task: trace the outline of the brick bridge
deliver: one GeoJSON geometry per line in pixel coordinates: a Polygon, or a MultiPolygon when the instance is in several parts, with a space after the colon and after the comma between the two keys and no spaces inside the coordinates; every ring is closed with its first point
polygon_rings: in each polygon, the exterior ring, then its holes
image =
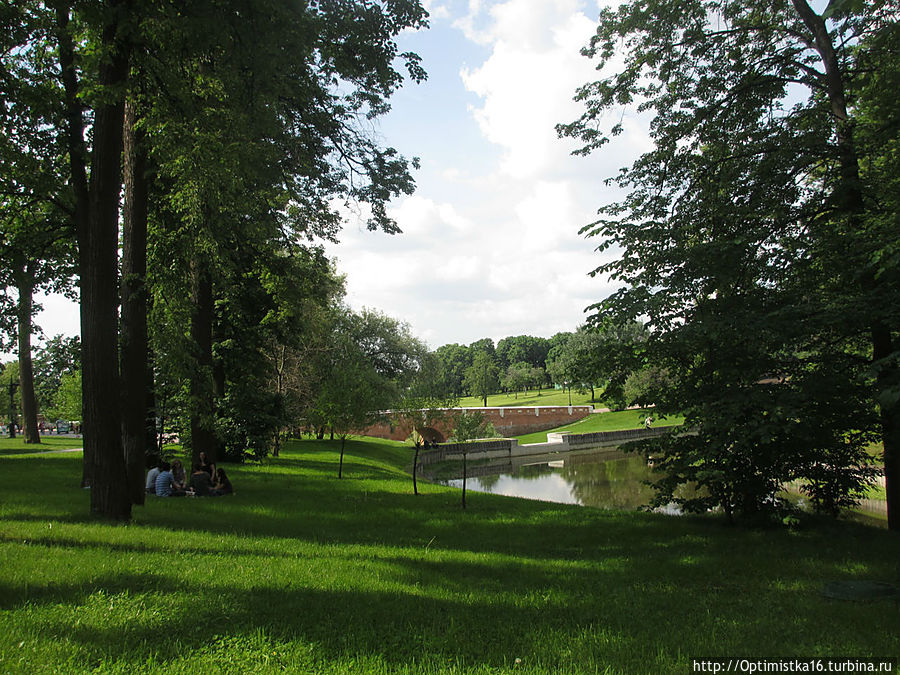
{"type": "MultiPolygon", "coordinates": [[[[593,408],[589,406],[512,406],[506,407],[455,408],[442,410],[438,420],[429,426],[416,426],[423,438],[433,442],[445,442],[452,432],[453,418],[456,414],[480,412],[490,421],[501,436],[516,436],[551,429],[581,420],[591,414],[593,408]]],[[[406,440],[412,432],[412,424],[407,421],[398,421],[389,414],[389,420],[375,424],[359,432],[362,435],[401,441],[406,440]]]]}

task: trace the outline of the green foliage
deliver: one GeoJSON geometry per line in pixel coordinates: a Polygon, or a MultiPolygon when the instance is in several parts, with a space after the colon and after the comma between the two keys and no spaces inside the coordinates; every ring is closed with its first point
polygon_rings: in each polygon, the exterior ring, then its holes
{"type": "Polygon", "coordinates": [[[504,338],[498,341],[496,347],[496,355],[501,368],[505,369],[517,363],[526,363],[536,368],[544,368],[550,347],[550,340],[545,338],[522,335],[504,338]]]}
{"type": "Polygon", "coordinates": [[[345,307],[343,315],[335,318],[327,345],[328,353],[320,391],[308,414],[309,421],[316,427],[329,427],[342,436],[370,425],[384,411],[401,402],[403,394],[414,380],[421,355],[425,353],[424,345],[412,336],[407,325],[372,310],[365,310],[357,315],[345,307]]]}
{"type": "Polygon", "coordinates": [[[667,370],[656,366],[650,365],[632,373],[626,378],[623,391],[625,402],[628,406],[637,405],[645,406],[654,404],[673,383],[667,370]]]}
{"type": "Polygon", "coordinates": [[[9,393],[11,384],[13,391],[12,406],[15,410],[17,416],[21,414],[21,397],[18,390],[19,374],[19,365],[17,361],[12,361],[0,365],[0,405],[0,419],[4,420],[4,424],[8,424],[10,419],[11,409],[9,393]]]}
{"type": "MultiPolygon", "coordinates": [[[[34,366],[35,392],[39,410],[47,412],[45,409],[53,404],[63,376],[80,370],[81,356],[81,343],[79,337],[69,337],[58,335],[49,340],[35,351],[34,366]]],[[[66,419],[80,419],[80,416],[66,419]]]]}
{"type": "Polygon", "coordinates": [[[465,373],[472,363],[472,354],[467,346],[455,344],[447,344],[438,348],[434,353],[441,365],[442,377],[442,388],[444,392],[457,396],[462,396],[465,391],[465,373]]]}
{"type": "Polygon", "coordinates": [[[484,414],[479,411],[462,411],[455,414],[453,418],[453,432],[450,440],[456,442],[465,442],[478,439],[493,438],[500,437],[492,423],[484,414]]]}
{"type": "Polygon", "coordinates": [[[485,406],[487,405],[487,397],[498,390],[500,385],[498,377],[499,370],[490,350],[482,349],[475,352],[471,366],[466,369],[464,384],[471,395],[482,399],[485,406]]]}
{"type": "Polygon", "coordinates": [[[82,379],[80,370],[62,374],[59,386],[55,394],[52,407],[48,408],[46,415],[51,420],[61,419],[71,421],[78,421],[83,419],[82,398],[82,379]]]}
{"type": "MultiPolygon", "coordinates": [[[[622,60],[619,70],[578,90],[586,110],[579,120],[559,130],[582,141],[581,153],[593,152],[622,130],[620,126],[605,127],[605,112],[628,105],[651,114],[652,149],[612,180],[627,196],[600,209],[601,218],[583,231],[602,240],[599,249],[619,248],[622,254],[594,271],[620,281],[622,288],[594,307],[598,318],[626,322],[648,317],[645,362],[668,372],[674,386],[662,388],[655,402],[663,413],[682,412],[694,435],[660,439],[644,448],[665,475],[657,484],[660,502],[679,500],[677,486],[695,482],[703,488],[696,498],[682,500],[688,508],[754,513],[775,505],[774,495],[786,482],[800,481],[821,509],[831,512],[861,493],[871,473],[865,446],[876,437],[879,396],[897,386],[895,335],[900,319],[895,299],[900,293],[895,256],[896,220],[890,177],[872,168],[886,165],[899,130],[896,109],[877,104],[879,86],[868,72],[896,72],[896,3],[847,3],[829,18],[818,17],[805,1],[775,5],[681,0],[633,3],[602,11],[598,30],[585,53],[605,63],[622,60]],[[879,121],[877,145],[866,137],[876,129],[864,122],[869,100],[879,121]]],[[[883,425],[886,457],[896,456],[895,422],[883,425]]],[[[898,408],[880,402],[883,419],[896,420],[898,408]]]]}

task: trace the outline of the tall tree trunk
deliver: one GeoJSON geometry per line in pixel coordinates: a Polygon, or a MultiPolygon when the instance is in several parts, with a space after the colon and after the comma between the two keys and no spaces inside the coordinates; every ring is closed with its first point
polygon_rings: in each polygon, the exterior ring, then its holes
{"type": "Polygon", "coordinates": [[[136,128],[137,114],[135,104],[130,100],[125,106],[124,161],[125,203],[123,221],[122,297],[121,328],[122,432],[128,487],[132,504],[143,504],[145,500],[144,477],[148,447],[147,418],[148,393],[147,388],[148,358],[147,300],[146,278],[147,266],[147,161],[142,133],[136,128]]]}
{"type": "MultiPolygon", "coordinates": [[[[65,95],[65,114],[67,146],[70,167],[71,185],[75,199],[74,212],[74,220],[78,237],[80,266],[84,268],[83,248],[86,244],[90,215],[90,201],[87,174],[87,149],[84,139],[84,119],[75,63],[74,44],[69,28],[70,20],[68,4],[60,0],[54,5],[55,13],[55,23],[54,32],[57,40],[61,74],[65,95]]],[[[84,442],[83,458],[82,487],[88,487],[92,484],[97,460],[94,452],[96,444],[84,442]]],[[[87,320],[82,312],[82,326],[87,320]]],[[[84,349],[81,360],[84,361],[84,349]]]]}
{"type": "MultiPolygon", "coordinates": [[[[212,361],[212,398],[211,405],[213,430],[215,423],[215,415],[218,408],[219,402],[223,400],[226,394],[226,376],[225,365],[221,358],[215,358],[212,352],[212,344],[216,343],[218,337],[214,329],[213,334],[213,340],[210,347],[210,357],[212,361]]],[[[225,440],[221,435],[213,433],[213,440],[215,447],[213,452],[210,456],[215,460],[225,457],[225,440]]]]}
{"type": "Polygon", "coordinates": [[[420,444],[416,443],[415,445],[413,466],[412,469],[412,477],[413,481],[414,495],[418,495],[417,484],[418,458],[419,459],[420,444]]]}
{"type": "MultiPolygon", "coordinates": [[[[820,57],[825,71],[824,80],[833,118],[837,142],[841,181],[833,196],[835,204],[845,213],[850,222],[849,231],[857,231],[865,211],[860,175],[858,152],[853,135],[853,125],[848,111],[843,72],[824,19],[813,11],[806,0],[791,0],[796,11],[812,34],[814,46],[820,57]]],[[[900,406],[895,402],[885,404],[879,395],[879,406],[884,454],[885,482],[889,530],[900,530],[900,406]]],[[[875,316],[872,323],[871,334],[874,361],[878,367],[877,388],[879,393],[887,392],[898,383],[900,376],[895,358],[898,346],[893,340],[891,328],[875,316]]],[[[879,283],[874,274],[862,275],[861,286],[864,295],[877,289],[879,283]]]]}
{"type": "MultiPolygon", "coordinates": [[[[880,417],[882,429],[883,453],[888,522],[888,528],[892,530],[900,530],[900,402],[887,403],[880,401],[880,417]]],[[[874,361],[881,366],[878,372],[878,391],[886,392],[900,385],[900,370],[892,359],[897,347],[889,330],[879,325],[873,332],[874,361]]]]}
{"type": "Polygon", "coordinates": [[[25,263],[17,272],[16,278],[18,291],[17,326],[19,370],[19,391],[21,395],[24,444],[37,444],[41,442],[37,424],[37,409],[35,396],[31,346],[34,280],[33,269],[29,263],[25,263]]]}
{"type": "Polygon", "coordinates": [[[78,237],[80,254],[83,403],[83,432],[85,452],[94,458],[93,475],[91,479],[91,512],[111,519],[128,520],[131,516],[131,501],[127,487],[125,464],[121,436],[118,361],[118,217],[121,182],[121,161],[124,100],[122,95],[113,96],[112,92],[123,91],[128,71],[128,49],[118,38],[121,22],[127,19],[129,6],[124,0],[112,0],[105,5],[107,21],[102,33],[102,42],[110,58],[100,67],[99,82],[111,100],[97,107],[94,114],[92,159],[91,164],[88,219],[79,225],[78,237]]]}
{"type": "Polygon", "coordinates": [[[196,361],[191,380],[191,446],[193,461],[197,462],[200,452],[205,452],[209,462],[216,462],[216,440],[214,430],[214,413],[212,335],[214,314],[212,282],[210,274],[204,261],[195,260],[192,264],[192,297],[194,308],[191,321],[191,336],[194,344],[196,361]]]}
{"type": "MultiPolygon", "coordinates": [[[[145,431],[146,447],[149,455],[157,455],[157,417],[159,413],[157,401],[156,387],[154,369],[154,352],[148,343],[147,358],[146,382],[145,425],[145,431]]],[[[147,300],[148,304],[148,318],[150,315],[150,308],[152,301],[148,296],[147,300]]]]}

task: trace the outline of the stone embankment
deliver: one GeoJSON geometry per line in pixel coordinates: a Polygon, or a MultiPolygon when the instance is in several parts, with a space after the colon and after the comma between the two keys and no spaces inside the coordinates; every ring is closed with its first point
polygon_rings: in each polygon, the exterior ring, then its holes
{"type": "Polygon", "coordinates": [[[680,427],[674,426],[663,426],[659,427],[582,434],[558,433],[549,433],[547,443],[541,443],[520,445],[517,439],[502,439],[444,444],[422,453],[419,459],[421,466],[447,460],[460,460],[464,457],[475,460],[498,460],[557,454],[574,451],[591,450],[606,448],[614,449],[625,443],[664,435],[680,427]]]}

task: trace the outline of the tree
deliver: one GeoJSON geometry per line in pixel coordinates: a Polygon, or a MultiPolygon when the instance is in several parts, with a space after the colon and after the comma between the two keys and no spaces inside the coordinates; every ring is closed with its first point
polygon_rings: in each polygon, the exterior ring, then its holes
{"type": "Polygon", "coordinates": [[[472,354],[468,347],[454,343],[441,346],[435,352],[436,359],[440,360],[443,380],[443,389],[446,393],[458,397],[462,396],[465,389],[464,381],[466,369],[472,365],[472,354]]]}
{"type": "Polygon", "coordinates": [[[536,367],[544,367],[551,342],[547,339],[523,335],[504,338],[498,341],[496,348],[496,353],[500,367],[504,369],[518,362],[524,362],[536,367]]]}
{"type": "MultiPolygon", "coordinates": [[[[61,335],[57,335],[35,350],[34,367],[35,390],[38,408],[46,414],[54,405],[56,394],[63,376],[80,370],[81,354],[81,345],[79,337],[68,337],[61,335]]],[[[67,419],[81,419],[80,413],[77,417],[67,419]]]]}
{"type": "Polygon", "coordinates": [[[338,478],[342,477],[343,457],[346,438],[352,433],[368,426],[396,403],[415,373],[417,356],[425,351],[424,346],[410,334],[408,326],[375,311],[365,310],[358,315],[345,308],[335,320],[330,340],[326,374],[310,416],[314,422],[330,427],[342,441],[338,478]]]}
{"type": "Polygon", "coordinates": [[[51,409],[55,418],[66,420],[82,420],[83,416],[82,409],[82,384],[80,371],[74,371],[63,375],[60,379],[59,387],[56,391],[51,409]]]}
{"type": "Polygon", "coordinates": [[[489,419],[481,411],[468,411],[464,410],[454,415],[452,440],[462,444],[463,465],[462,470],[463,478],[461,503],[464,510],[466,507],[467,469],[467,449],[465,444],[475,439],[494,437],[498,435],[489,419]]]}
{"type": "Polygon", "coordinates": [[[719,505],[726,513],[759,511],[772,503],[780,485],[799,479],[819,507],[832,511],[859,494],[871,473],[864,448],[878,430],[883,441],[890,528],[899,529],[900,480],[897,342],[898,292],[895,201],[882,196],[890,182],[883,171],[898,135],[897,110],[884,107],[884,84],[897,81],[897,3],[833,1],[820,15],[803,0],[782,3],[682,1],[629,4],[602,12],[597,33],[585,53],[604,64],[621,55],[625,65],[616,73],[580,88],[577,97],[587,108],[579,120],[559,130],[583,141],[582,154],[596,150],[622,130],[621,124],[604,129],[603,113],[632,103],[653,115],[650,132],[655,146],[612,181],[627,191],[626,198],[601,210],[602,218],[583,231],[605,239],[599,249],[620,246],[623,256],[596,269],[621,282],[624,287],[593,309],[626,321],[648,317],[650,362],[668,371],[676,384],[657,401],[663,412],[681,410],[697,435],[657,440],[651,449],[667,476],[657,483],[660,502],[672,498],[679,484],[693,480],[708,490],[708,497],[685,501],[693,509],[719,505]]]}
{"type": "Polygon", "coordinates": [[[4,167],[0,182],[0,284],[16,291],[16,298],[0,323],[0,329],[15,343],[19,362],[24,443],[40,443],[37,421],[38,409],[32,359],[33,316],[39,308],[34,301],[34,294],[41,291],[70,293],[74,252],[72,243],[71,194],[66,182],[64,144],[54,131],[60,123],[61,103],[58,84],[44,72],[52,58],[52,45],[46,38],[46,27],[29,20],[32,8],[22,2],[3,18],[12,20],[0,41],[0,95],[6,104],[0,107],[0,159],[4,167]]]}
{"type": "Polygon", "coordinates": [[[630,374],[625,381],[624,390],[625,403],[629,405],[652,406],[673,383],[666,370],[656,366],[649,365],[630,374]]]}
{"type": "Polygon", "coordinates": [[[122,444],[119,405],[118,342],[118,214],[121,180],[120,166],[124,111],[124,88],[127,82],[136,8],[133,0],[107,0],[95,12],[83,17],[90,33],[89,40],[76,42],[72,20],[73,7],[63,1],[55,5],[52,17],[58,57],[58,73],[63,84],[65,126],[58,131],[66,139],[71,183],[74,194],[74,218],[79,255],[83,395],[84,461],[83,482],[91,486],[91,512],[114,520],[129,520],[131,515],[131,498],[128,488],[122,444]],[[79,68],[76,45],[101,56],[94,72],[79,68]],[[91,145],[85,139],[85,101],[92,109],[91,145]],[[88,74],[95,78],[88,82],[83,81],[88,74]]]}
{"type": "Polygon", "coordinates": [[[3,412],[0,416],[6,419],[9,430],[9,438],[15,438],[15,431],[13,424],[18,424],[18,411],[21,407],[21,397],[18,390],[19,384],[19,362],[13,361],[0,365],[0,396],[2,400],[0,408],[3,412]]]}
{"type": "Polygon", "coordinates": [[[392,418],[401,424],[409,425],[412,429],[411,436],[413,440],[414,448],[412,475],[414,495],[418,495],[417,480],[419,453],[423,446],[437,439],[429,437],[427,430],[446,420],[449,410],[458,404],[458,397],[448,392],[444,387],[442,363],[435,353],[426,350],[419,355],[418,367],[411,384],[402,395],[400,400],[392,409],[392,418]]]}
{"type": "Polygon", "coordinates": [[[515,392],[516,399],[519,391],[525,389],[533,381],[533,369],[531,365],[523,361],[520,361],[509,366],[503,376],[503,386],[508,390],[515,392]]]}
{"type": "MultiPolygon", "coordinates": [[[[240,3],[212,3],[206,15],[172,23],[165,34],[182,48],[173,50],[171,70],[187,73],[186,81],[177,83],[180,105],[166,106],[167,95],[148,114],[148,124],[158,142],[155,154],[161,182],[166,186],[163,236],[182,245],[181,276],[173,282],[184,287],[187,278],[194,297],[191,342],[183,372],[192,381],[190,442],[194,453],[202,449],[212,456],[221,440],[215,420],[225,420],[232,448],[250,430],[255,444],[278,423],[280,399],[257,387],[231,386],[232,382],[247,385],[248,364],[260,361],[259,345],[272,344],[274,324],[287,313],[271,305],[274,270],[284,266],[285,255],[314,260],[322,253],[300,244],[314,239],[336,239],[341,220],[340,203],[364,202],[372,208],[368,227],[397,233],[399,229],[385,212],[388,199],[413,191],[408,162],[391,148],[381,147],[365,121],[388,111],[387,100],[404,79],[394,66],[402,63],[413,80],[425,78],[414,54],[398,54],[394,39],[401,30],[424,26],[425,13],[417,1],[302,5],[273,2],[246,8],[240,3]],[[251,311],[223,312],[232,306],[251,311]]],[[[308,291],[309,279],[297,284],[308,291]]],[[[168,242],[162,253],[171,256],[168,242]]],[[[159,295],[172,296],[167,287],[159,295]]]]}
{"type": "MultiPolygon", "coordinates": [[[[28,83],[33,75],[41,94],[56,106],[55,116],[32,126],[56,142],[67,168],[64,183],[71,196],[68,214],[77,236],[81,285],[85,442],[84,482],[91,485],[91,512],[123,521],[130,517],[128,484],[133,482],[133,451],[125,468],[119,406],[117,249],[125,100],[137,105],[127,131],[135,134],[133,147],[153,161],[156,214],[148,215],[173,227],[161,237],[174,246],[164,255],[165,265],[197,260],[198,315],[194,341],[201,343],[194,398],[203,409],[195,418],[198,436],[210,430],[200,420],[216,393],[202,385],[213,343],[205,333],[215,295],[204,291],[223,287],[208,276],[228,257],[220,254],[238,240],[268,253],[314,237],[335,238],[340,222],[339,203],[362,202],[371,206],[370,227],[399,232],[385,209],[390,198],[413,191],[408,160],[379,145],[367,122],[388,110],[387,100],[405,78],[395,67],[404,67],[413,81],[426,77],[415,54],[398,54],[395,38],[402,30],[423,27],[427,15],[418,1],[324,3],[192,3],[190,8],[125,0],[107,0],[97,3],[17,3],[3,11],[2,55],[16,57],[41,54],[40,69],[3,68],[4,98],[15,103],[2,111],[29,110],[28,83]]],[[[126,259],[137,264],[125,271],[124,348],[129,411],[144,407],[148,377],[141,335],[143,288],[130,286],[142,276],[140,244],[133,215],[146,205],[140,178],[145,177],[130,152],[124,165],[132,172],[126,188],[126,259]]],[[[137,417],[126,422],[126,437],[142,436],[137,417]]],[[[169,344],[157,354],[190,354],[169,344]]]]}
{"type": "Polygon", "coordinates": [[[490,352],[486,350],[476,351],[471,366],[465,370],[465,385],[472,395],[483,399],[483,405],[487,407],[487,396],[499,390],[498,368],[490,352]]]}

